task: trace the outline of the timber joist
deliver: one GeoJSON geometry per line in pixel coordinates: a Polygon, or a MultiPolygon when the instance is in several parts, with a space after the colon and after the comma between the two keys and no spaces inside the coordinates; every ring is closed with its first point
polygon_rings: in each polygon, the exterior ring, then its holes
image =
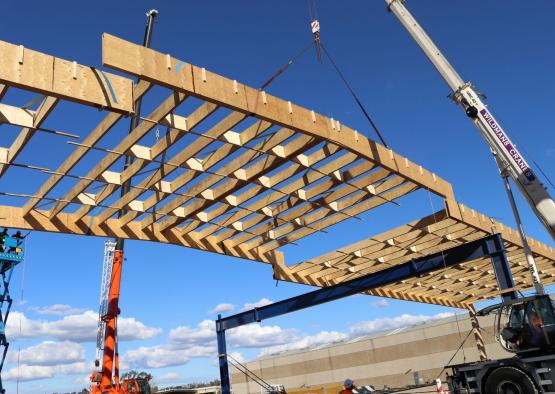
{"type": "MultiPolygon", "coordinates": [[[[520,286],[526,286],[522,254],[516,232],[456,203],[451,185],[430,171],[333,119],[165,54],[104,34],[102,38],[102,64],[128,76],[123,76],[37,52],[19,45],[0,42],[0,122],[20,131],[9,145],[0,149],[0,177],[12,168],[23,171],[28,180],[24,193],[17,190],[0,190],[9,202],[0,206],[0,226],[71,234],[132,239],[174,244],[271,264],[278,279],[325,287],[359,276],[483,236],[495,230],[504,235],[520,286]],[[446,200],[446,209],[434,215],[308,261],[286,266],[281,248],[316,233],[332,232],[334,224],[355,219],[380,206],[393,210],[398,200],[422,188],[446,200]],[[49,157],[48,166],[30,161],[26,153],[38,132],[69,138],[80,137],[66,156],[50,155],[45,150],[35,158],[49,157]],[[74,107],[93,108],[95,123],[67,123],[67,130],[49,128],[50,120],[71,119],[74,107]],[[26,105],[16,104],[11,91],[41,95],[26,105]],[[153,103],[146,114],[135,114],[136,101],[147,97],[153,103]],[[127,133],[129,117],[138,117],[138,125],[127,133]],[[91,131],[79,137],[69,132],[86,127],[91,131]],[[123,184],[130,184],[129,193],[119,195],[123,184]],[[131,164],[122,169],[124,158],[131,157],[131,164]]],[[[452,306],[465,307],[498,291],[486,282],[492,276],[486,260],[453,268],[457,275],[441,272],[371,290],[367,294],[452,306]]],[[[540,274],[553,281],[553,252],[540,243],[531,243],[540,263],[540,274]]]]}
{"type": "MultiPolygon", "coordinates": [[[[517,288],[523,291],[532,287],[520,239],[515,231],[461,204],[447,200],[445,209],[421,219],[323,255],[286,267],[282,266],[275,270],[275,276],[279,279],[312,285],[327,286],[379,271],[395,265],[403,264],[417,258],[437,253],[457,245],[473,241],[494,233],[500,233],[504,239],[506,252],[514,277],[517,288]]],[[[392,295],[376,289],[378,295],[399,298],[398,294],[403,294],[405,299],[421,297],[419,301],[446,304],[438,301],[445,299],[459,305],[467,305],[500,295],[490,259],[483,258],[447,268],[424,275],[392,283],[387,286],[392,295]]],[[[546,245],[529,238],[529,242],[542,279],[545,285],[555,283],[555,251],[546,245]]]]}

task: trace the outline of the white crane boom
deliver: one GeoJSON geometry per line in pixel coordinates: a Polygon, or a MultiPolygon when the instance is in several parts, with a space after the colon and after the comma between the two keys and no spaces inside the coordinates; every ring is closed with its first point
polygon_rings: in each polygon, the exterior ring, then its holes
{"type": "Polygon", "coordinates": [[[445,80],[453,92],[453,98],[465,111],[495,154],[503,170],[511,177],[551,236],[555,241],[555,202],[538,179],[524,158],[493,116],[471,84],[465,83],[423,29],[405,7],[402,0],[385,0],[390,11],[394,13],[421,48],[445,80]]]}
{"type": "MultiPolygon", "coordinates": [[[[550,235],[555,241],[555,202],[508,136],[486,106],[479,94],[469,82],[465,83],[445,57],[404,5],[404,0],[385,0],[389,10],[395,15],[417,43],[450,87],[453,93],[451,97],[457,104],[463,108],[491,149],[503,177],[509,176],[514,182],[550,235]]],[[[537,292],[541,294],[543,290],[536,267],[531,254],[527,253],[528,263],[537,292]]],[[[529,250],[521,224],[517,222],[525,249],[529,250]]],[[[519,222],[518,214],[515,219],[519,222]]]]}

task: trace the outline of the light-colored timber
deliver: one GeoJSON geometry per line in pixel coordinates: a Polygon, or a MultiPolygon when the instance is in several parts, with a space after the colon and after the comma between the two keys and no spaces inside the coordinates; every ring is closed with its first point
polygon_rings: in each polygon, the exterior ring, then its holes
{"type": "MultiPolygon", "coordinates": [[[[122,238],[174,244],[270,264],[277,279],[317,286],[328,286],[497,232],[503,235],[517,285],[520,290],[530,288],[521,244],[517,232],[456,202],[451,184],[430,171],[331,118],[167,55],[104,33],[102,40],[102,64],[130,76],[124,77],[30,50],[22,46],[0,41],[0,122],[21,129],[9,146],[0,147],[0,177],[14,167],[25,167],[37,188],[35,193],[0,190],[0,198],[10,198],[0,206],[0,226],[79,235],[122,238]],[[394,210],[398,200],[418,190],[425,190],[445,200],[445,209],[430,216],[304,262],[289,265],[281,248],[316,233],[329,232],[332,238],[335,224],[355,219],[377,207],[394,210]],[[73,144],[73,151],[66,156],[48,155],[49,166],[18,161],[38,130],[55,114],[62,116],[76,106],[100,108],[100,120],[73,144]],[[125,129],[138,99],[151,96],[157,87],[158,103],[140,117],[138,126],[128,134],[125,129]],[[35,109],[3,101],[11,88],[44,95],[35,109]],[[131,179],[130,192],[120,198],[120,187],[131,179]],[[122,171],[121,166],[124,156],[131,156],[135,161],[122,171]]],[[[489,261],[481,260],[374,289],[368,294],[471,309],[472,303],[499,295],[489,261]]],[[[550,247],[530,239],[545,284],[555,283],[555,254],[550,247]]]]}

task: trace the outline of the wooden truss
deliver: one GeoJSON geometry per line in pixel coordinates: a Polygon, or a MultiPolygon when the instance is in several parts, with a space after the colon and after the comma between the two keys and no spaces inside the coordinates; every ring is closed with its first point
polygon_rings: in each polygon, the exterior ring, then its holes
{"type": "MultiPolygon", "coordinates": [[[[335,120],[159,52],[103,34],[103,65],[140,79],[135,83],[131,79],[30,50],[21,46],[0,42],[0,101],[11,88],[45,95],[37,109],[0,103],[0,122],[21,127],[19,134],[9,147],[0,148],[0,176],[12,167],[22,167],[49,175],[35,193],[25,194],[2,190],[1,194],[10,197],[10,204],[0,206],[0,225],[15,228],[169,243],[273,264],[278,278],[323,286],[402,260],[407,252],[420,254],[490,232],[483,228],[465,233],[470,226],[464,214],[437,213],[432,224],[430,217],[421,220],[434,231],[396,231],[378,246],[379,241],[363,241],[354,255],[350,247],[324,257],[287,267],[280,248],[382,205],[394,205],[398,199],[419,189],[425,189],[456,205],[451,185],[436,175],[335,120]],[[46,127],[48,118],[65,101],[101,109],[105,115],[68,156],[51,169],[20,163],[18,157],[37,131],[68,135],[46,127]],[[150,113],[140,116],[135,113],[135,103],[142,98],[159,101],[150,113]],[[138,126],[127,135],[116,131],[133,116],[140,118],[138,126]],[[159,127],[166,131],[154,144],[146,142],[159,127]],[[121,170],[124,157],[132,157],[132,164],[121,170]],[[120,190],[124,184],[130,184],[130,191],[121,197],[120,190]],[[441,231],[454,238],[445,242],[441,231]],[[165,99],[159,99],[160,91],[166,91],[165,99]],[[18,198],[21,204],[13,204],[13,197],[18,198]],[[457,224],[462,228],[446,230],[457,224]],[[106,147],[106,141],[117,142],[106,147]]],[[[375,294],[407,299],[421,296],[423,301],[444,304],[466,304],[493,294],[483,291],[468,294],[463,285],[450,285],[448,293],[428,278],[413,289],[411,283],[396,284],[392,289],[377,289],[375,294]]],[[[515,237],[508,239],[511,254],[519,246],[515,237]]],[[[550,253],[542,256],[552,262],[550,253]]],[[[474,279],[481,271],[467,277],[474,279]]]]}
{"type": "MultiPolygon", "coordinates": [[[[329,253],[308,260],[291,266],[280,265],[276,271],[276,278],[284,280],[318,286],[328,286],[371,273],[424,256],[440,252],[451,247],[482,238],[493,233],[500,233],[505,241],[505,246],[517,289],[523,291],[533,287],[518,233],[512,229],[456,202],[447,200],[445,209],[429,216],[329,253]]],[[[425,276],[412,278],[370,291],[369,294],[407,300],[468,308],[470,304],[500,295],[490,258],[478,260],[437,271],[425,276]]],[[[546,245],[529,238],[529,242],[543,282],[547,284],[555,283],[555,251],[546,245]]]]}

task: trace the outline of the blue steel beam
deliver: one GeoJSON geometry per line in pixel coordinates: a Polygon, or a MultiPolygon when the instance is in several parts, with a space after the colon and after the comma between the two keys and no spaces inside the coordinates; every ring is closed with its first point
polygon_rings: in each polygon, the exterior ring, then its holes
{"type": "Polygon", "coordinates": [[[414,260],[332,286],[323,288],[304,294],[217,320],[216,324],[218,332],[275,317],[288,313],[336,300],[392,283],[431,272],[442,268],[448,267],[481,258],[491,256],[495,268],[496,274],[503,273],[503,278],[500,282],[500,289],[514,287],[509,268],[502,238],[498,233],[481,239],[464,244],[427,256],[422,257],[414,260]]]}

